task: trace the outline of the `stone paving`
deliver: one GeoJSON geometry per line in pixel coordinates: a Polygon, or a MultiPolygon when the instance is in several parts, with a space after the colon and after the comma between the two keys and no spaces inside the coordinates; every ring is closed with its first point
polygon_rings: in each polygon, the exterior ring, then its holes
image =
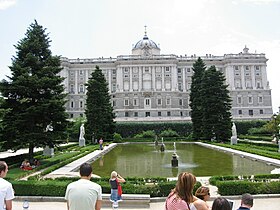
{"type": "MultiPolygon", "coordinates": [[[[95,151],[68,164],[52,172],[45,177],[51,178],[50,177],[69,176],[79,176],[79,173],[74,171],[78,171],[80,165],[86,162],[92,162],[97,159],[101,157],[103,155],[107,153],[115,147],[118,145],[115,143],[111,143],[110,145],[106,146],[105,145],[103,150],[95,150],[95,151]]],[[[93,176],[98,177],[98,176],[93,174],[93,176]]],[[[93,172],[94,174],[94,171],[93,172]]]]}
{"type": "MultiPolygon", "coordinates": [[[[279,210],[280,208],[280,198],[278,197],[269,197],[268,195],[264,195],[263,197],[260,196],[256,198],[254,198],[254,204],[253,208],[250,209],[252,210],[279,210]]],[[[51,202],[29,202],[29,210],[66,210],[66,203],[64,202],[53,202],[49,201],[51,202]]],[[[136,206],[127,208],[128,207],[123,207],[120,203],[119,210],[123,209],[130,210],[145,210],[143,209],[152,210],[164,210],[164,201],[159,201],[161,202],[151,202],[149,207],[144,208],[140,208],[136,206]]],[[[23,210],[22,206],[23,202],[15,200],[13,203],[13,210],[23,210]]],[[[235,198],[230,197],[228,198],[234,201],[234,205],[233,210],[238,208],[240,203],[240,198],[235,198]]],[[[108,210],[113,208],[108,206],[106,207],[102,207],[103,210],[108,210]]],[[[213,201],[210,201],[207,203],[211,206],[213,201]]]]}

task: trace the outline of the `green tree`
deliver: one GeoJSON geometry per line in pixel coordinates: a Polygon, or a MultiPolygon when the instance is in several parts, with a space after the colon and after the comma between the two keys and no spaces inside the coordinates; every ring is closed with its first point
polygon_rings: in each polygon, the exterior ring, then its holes
{"type": "Polygon", "coordinates": [[[206,67],[202,59],[199,57],[195,63],[193,64],[193,68],[192,68],[194,73],[192,77],[191,91],[190,96],[190,103],[191,111],[192,127],[193,133],[192,135],[193,139],[199,139],[203,136],[202,132],[203,120],[203,112],[202,107],[203,109],[202,100],[202,80],[206,67]]]}
{"type": "Polygon", "coordinates": [[[219,141],[228,140],[231,136],[231,129],[232,125],[231,118],[231,99],[229,95],[229,91],[227,88],[228,85],[225,84],[225,78],[222,72],[216,70],[216,66],[212,66],[207,70],[206,70],[203,77],[202,88],[202,102],[203,124],[202,128],[203,134],[205,139],[210,139],[214,137],[219,141]]]}
{"type": "Polygon", "coordinates": [[[271,118],[271,120],[265,125],[262,127],[264,128],[273,135],[279,136],[280,122],[280,115],[278,114],[274,114],[271,118]]]}
{"type": "Polygon", "coordinates": [[[91,78],[89,78],[87,85],[86,83],[87,89],[87,93],[86,108],[85,113],[87,120],[85,126],[86,139],[91,139],[94,132],[94,138],[102,138],[105,140],[113,140],[113,136],[115,132],[115,124],[114,120],[115,116],[113,112],[113,108],[110,101],[110,97],[107,82],[100,68],[97,65],[95,69],[91,74],[91,78]]]}
{"type": "Polygon", "coordinates": [[[0,82],[0,90],[5,100],[0,107],[8,111],[3,116],[1,135],[1,140],[5,149],[11,149],[16,150],[20,148],[29,147],[29,158],[33,159],[33,151],[34,147],[47,146],[45,145],[53,146],[59,142],[64,141],[65,134],[65,130],[67,126],[67,116],[65,110],[65,94],[63,94],[64,88],[62,84],[63,78],[58,75],[61,70],[59,56],[53,56],[49,48],[51,42],[45,29],[35,21],[27,30],[25,37],[18,42],[15,46],[17,55],[12,57],[12,65],[10,66],[11,74],[8,79],[0,82]]]}

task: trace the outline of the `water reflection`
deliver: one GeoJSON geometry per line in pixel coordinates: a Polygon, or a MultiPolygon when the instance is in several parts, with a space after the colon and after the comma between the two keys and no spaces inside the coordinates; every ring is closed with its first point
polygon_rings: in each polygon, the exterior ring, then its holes
{"type": "Polygon", "coordinates": [[[107,154],[101,159],[98,160],[93,163],[93,173],[102,176],[109,176],[112,170],[120,171],[121,174],[125,176],[148,177],[154,176],[169,177],[176,177],[180,172],[185,171],[191,172],[197,176],[228,175],[246,175],[268,173],[276,167],[270,166],[264,163],[258,162],[220,151],[214,150],[193,144],[183,143],[176,143],[176,152],[178,156],[178,167],[172,167],[171,164],[172,155],[174,152],[174,143],[165,144],[166,148],[164,152],[160,152],[160,145],[156,146],[153,144],[127,144],[119,145],[107,154]]]}

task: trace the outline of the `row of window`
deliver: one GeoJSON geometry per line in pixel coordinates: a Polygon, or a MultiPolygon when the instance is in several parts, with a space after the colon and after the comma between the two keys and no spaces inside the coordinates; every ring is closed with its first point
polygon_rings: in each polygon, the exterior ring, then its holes
{"type": "MultiPolygon", "coordinates": [[[[132,100],[132,105],[135,106],[139,106],[139,100],[138,98],[134,98],[134,99],[124,99],[124,106],[128,106],[130,105],[130,101],[132,100]]],[[[145,98],[144,101],[144,106],[150,106],[151,104],[151,99],[149,98],[145,98]]],[[[156,99],[157,106],[159,106],[163,105],[163,99],[161,98],[157,98],[159,99],[156,99]]],[[[237,96],[237,104],[242,104],[243,102],[243,97],[241,96],[237,96]]],[[[253,96],[247,96],[248,104],[253,104],[253,96]]],[[[171,105],[171,98],[166,98],[165,100],[165,104],[167,105],[171,105]]],[[[258,103],[263,103],[263,96],[258,96],[258,103]]],[[[82,100],[80,101],[79,102],[79,108],[84,108],[84,104],[82,100]]],[[[75,105],[74,101],[70,101],[70,108],[74,108],[75,106],[75,105]]],[[[179,100],[178,102],[179,106],[182,106],[183,104],[183,99],[177,99],[179,100]]],[[[117,101],[113,100],[113,106],[116,106],[116,102],[117,101]]]]}
{"type": "MultiPolygon", "coordinates": [[[[165,116],[170,117],[171,116],[171,112],[170,111],[166,111],[168,112],[163,113],[159,111],[158,113],[157,111],[157,116],[160,117],[164,116],[163,114],[165,114],[165,116]]],[[[132,116],[129,114],[132,114],[132,113],[128,112],[123,113],[125,114],[125,117],[133,117],[138,117],[138,112],[134,112],[133,111],[133,115],[132,116]]],[[[151,116],[151,112],[145,112],[145,117],[149,117],[151,116]]],[[[180,116],[182,117],[183,116],[183,112],[180,112],[180,116]]]]}
{"type": "MultiPolygon", "coordinates": [[[[149,98],[145,98],[144,101],[144,106],[150,106],[151,104],[151,99],[149,98]]],[[[139,99],[137,98],[135,98],[131,100],[133,101],[132,102],[133,106],[139,106],[139,99]]],[[[158,106],[164,105],[163,104],[163,99],[159,98],[157,99],[156,100],[158,106]]],[[[124,106],[128,106],[130,105],[130,101],[131,99],[124,99],[124,106]]],[[[165,104],[167,105],[171,105],[171,98],[166,98],[165,100],[165,104]]],[[[179,105],[182,106],[183,104],[183,99],[179,99],[179,105]]],[[[113,106],[116,106],[116,102],[114,100],[113,102],[113,106]]]]}
{"type": "MultiPolygon", "coordinates": [[[[130,116],[130,113],[129,112],[125,112],[125,117],[134,117],[138,117],[138,112],[133,112],[133,116],[130,116]]],[[[252,110],[248,110],[248,112],[249,116],[253,116],[254,115],[254,111],[252,110]]],[[[157,116],[160,117],[164,116],[163,115],[163,113],[159,111],[158,113],[157,111],[157,116]]],[[[151,113],[149,112],[145,112],[145,117],[150,117],[151,115],[151,113]]],[[[171,117],[171,112],[169,111],[167,111],[165,116],[170,117],[171,117]]],[[[265,113],[264,112],[261,108],[259,111],[260,116],[261,115],[265,113]]],[[[241,115],[243,115],[243,110],[238,110],[238,114],[241,115]]],[[[70,113],[70,118],[74,118],[74,114],[70,113]]],[[[82,113],[80,113],[80,117],[82,117],[85,115],[82,113]]],[[[183,112],[180,112],[180,116],[183,117],[183,112]]]]}
{"type": "MultiPolygon", "coordinates": [[[[130,78],[129,74],[124,74],[124,78],[130,78]]],[[[140,76],[137,74],[133,74],[133,78],[137,78],[140,76]]],[[[157,79],[158,78],[161,78],[162,76],[162,74],[156,74],[157,79]]],[[[164,74],[164,77],[171,77],[171,75],[169,74],[164,74]]],[[[116,78],[116,76],[114,76],[111,78],[115,80],[116,78]]],[[[146,73],[145,75],[147,75],[146,73]]]]}
{"type": "MultiPolygon", "coordinates": [[[[72,108],[75,108],[75,102],[71,100],[69,105],[71,109],[72,108]]],[[[84,101],[80,100],[79,103],[79,108],[84,108],[84,101]]]]}
{"type": "MultiPolygon", "coordinates": [[[[143,68],[144,72],[146,73],[150,73],[152,68],[150,67],[146,67],[148,66],[144,67],[143,68]]],[[[143,67],[132,67],[133,74],[134,73],[138,73],[138,69],[140,69],[143,67]]],[[[130,71],[129,67],[124,67],[122,68],[124,73],[129,73],[129,69],[130,71]]],[[[165,72],[171,72],[171,67],[163,67],[165,72]]],[[[160,72],[162,67],[156,67],[156,72],[160,72]]],[[[114,70],[111,72],[114,74],[116,74],[116,71],[114,70]]]]}
{"type": "MultiPolygon", "coordinates": [[[[243,102],[243,97],[241,96],[237,96],[237,104],[242,104],[243,102]]],[[[247,97],[248,101],[248,104],[253,104],[253,96],[249,96],[247,97]]],[[[258,103],[263,103],[263,96],[258,96],[258,103]]]]}
{"type": "MultiPolygon", "coordinates": [[[[245,84],[246,89],[251,89],[253,88],[252,83],[252,81],[251,80],[247,80],[246,79],[245,84]]],[[[241,81],[239,80],[235,80],[235,87],[239,89],[240,89],[242,88],[241,81]]],[[[262,82],[260,81],[256,81],[256,88],[259,89],[263,89],[262,82]]]]}
{"type": "MultiPolygon", "coordinates": [[[[257,71],[260,71],[261,67],[259,66],[248,66],[248,65],[243,68],[247,71],[248,71],[252,68],[253,68],[257,71]]],[[[190,73],[191,71],[191,67],[186,67],[188,68],[178,68],[177,70],[178,74],[181,74],[183,69],[187,69],[185,70],[190,73]]],[[[144,67],[144,72],[149,73],[151,69],[150,67],[144,67]]],[[[171,67],[163,67],[166,73],[167,72],[171,72],[171,67]]],[[[79,75],[81,76],[85,75],[85,71],[87,70],[79,70],[79,75]]],[[[124,73],[129,73],[129,67],[124,67],[123,70],[124,73]]],[[[138,73],[138,68],[135,67],[131,70],[133,70],[133,73],[138,73]]],[[[241,66],[234,66],[235,71],[236,70],[240,70],[241,68],[241,66]]],[[[70,71],[70,76],[75,76],[75,71],[70,71]]],[[[116,69],[113,69],[112,72],[113,75],[117,74],[116,73],[116,69]]],[[[157,72],[158,72],[162,69],[158,68],[157,67],[157,72]]],[[[83,80],[83,77],[80,78],[83,80]]]]}
{"type": "MultiPolygon", "coordinates": [[[[247,71],[248,71],[252,68],[253,68],[257,71],[260,71],[261,67],[259,66],[249,66],[247,65],[243,68],[247,71]]],[[[243,66],[234,66],[234,70],[240,70],[242,67],[243,66]]]]}
{"type": "MultiPolygon", "coordinates": [[[[79,92],[80,93],[84,93],[85,92],[85,88],[84,84],[80,84],[79,87],[78,93],[79,92]]],[[[70,85],[69,93],[75,93],[75,85],[73,84],[70,85]]]]}
{"type": "MultiPolygon", "coordinates": [[[[254,114],[254,110],[248,110],[248,112],[249,116],[253,116],[254,114]]],[[[259,112],[260,115],[264,114],[264,110],[262,109],[260,109],[259,112]]],[[[241,115],[243,115],[243,110],[238,110],[238,114],[241,115]]]]}
{"type": "MultiPolygon", "coordinates": [[[[251,76],[251,72],[244,72],[244,75],[247,76],[251,76]]],[[[241,76],[241,72],[237,71],[239,72],[235,72],[235,76],[241,76]]],[[[255,72],[255,76],[261,76],[261,73],[259,72],[255,72]]]]}
{"type": "MultiPolygon", "coordinates": [[[[168,80],[164,82],[164,86],[162,85],[162,81],[156,81],[155,88],[157,90],[162,90],[163,88],[166,90],[171,90],[171,81],[168,80]]],[[[150,81],[143,81],[142,86],[143,89],[146,90],[152,90],[152,82],[150,81]]],[[[123,86],[123,91],[130,91],[130,82],[128,81],[124,81],[123,86]]],[[[133,81],[132,84],[132,90],[134,91],[138,91],[139,89],[139,82],[137,81],[133,81]]],[[[178,82],[177,85],[177,87],[179,91],[183,91],[183,82],[178,82]]],[[[111,86],[111,92],[116,92],[117,88],[117,87],[116,83],[112,83],[111,86]]],[[[191,83],[187,82],[189,83],[186,83],[186,89],[189,90],[191,89],[191,83]]]]}

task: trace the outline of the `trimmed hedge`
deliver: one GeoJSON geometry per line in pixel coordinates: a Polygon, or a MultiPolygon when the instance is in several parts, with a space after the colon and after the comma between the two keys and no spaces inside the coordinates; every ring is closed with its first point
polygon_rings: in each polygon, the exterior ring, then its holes
{"type": "Polygon", "coordinates": [[[37,181],[33,180],[31,181],[11,181],[12,184],[15,191],[15,195],[18,196],[53,196],[64,197],[67,185],[71,182],[57,182],[48,180],[46,181],[37,181]]]}
{"type": "Polygon", "coordinates": [[[192,123],[190,122],[138,122],[117,122],[116,125],[116,132],[120,134],[123,138],[132,137],[143,132],[144,131],[150,130],[154,130],[157,136],[158,135],[162,132],[162,131],[170,129],[177,132],[180,136],[188,136],[191,134],[192,130],[192,123]]]}
{"type": "MultiPolygon", "coordinates": [[[[72,179],[71,177],[70,179],[64,179],[64,181],[60,180],[45,180],[37,181],[39,180],[17,181],[11,181],[14,189],[17,196],[53,196],[64,197],[67,186],[70,183],[74,180],[79,179],[77,178],[72,179]]],[[[128,194],[148,194],[152,197],[163,197],[167,196],[170,192],[176,185],[176,181],[163,181],[147,183],[143,182],[141,183],[135,184],[135,182],[140,181],[135,179],[134,181],[127,181],[126,183],[122,183],[123,193],[128,194]]],[[[101,179],[95,182],[101,185],[103,193],[110,193],[110,185],[108,180],[101,179]]],[[[197,188],[201,186],[201,182],[197,182],[194,188],[194,193],[197,188]]]]}
{"type": "MultiPolygon", "coordinates": [[[[193,122],[190,121],[186,122],[117,122],[116,125],[116,132],[118,133],[124,138],[132,137],[143,132],[144,131],[150,130],[154,130],[156,134],[156,135],[160,136],[159,135],[162,131],[170,129],[178,133],[178,135],[182,137],[186,137],[190,135],[192,132],[192,123],[193,122]]],[[[242,135],[248,134],[249,129],[254,128],[260,128],[268,122],[264,120],[254,120],[250,121],[234,121],[236,125],[238,135],[244,134],[242,135]]]]}
{"type": "Polygon", "coordinates": [[[252,135],[241,135],[243,134],[239,135],[239,138],[242,139],[246,139],[258,141],[264,141],[271,142],[273,138],[272,135],[267,136],[261,135],[257,135],[259,136],[255,135],[254,136],[252,135]]]}
{"type": "Polygon", "coordinates": [[[216,185],[220,194],[224,196],[225,195],[240,195],[244,193],[259,194],[279,194],[280,192],[280,174],[262,174],[258,175],[253,176],[255,177],[247,176],[242,176],[242,180],[241,177],[235,176],[212,176],[209,180],[210,184],[212,185],[216,185]]]}
{"type": "Polygon", "coordinates": [[[280,192],[280,181],[266,182],[261,182],[241,181],[219,181],[215,184],[217,185],[219,194],[223,195],[240,195],[244,193],[257,194],[279,194],[280,192]]]}
{"type": "MultiPolygon", "coordinates": [[[[213,176],[209,179],[209,183],[212,185],[216,185],[217,182],[222,181],[241,181],[239,176],[229,175],[227,176],[213,176]]],[[[263,181],[271,179],[279,179],[280,181],[280,174],[260,174],[258,175],[254,175],[253,180],[258,181],[263,181]]],[[[242,180],[251,180],[251,176],[242,176],[242,180]]]]}
{"type": "Polygon", "coordinates": [[[248,134],[249,129],[252,128],[259,128],[266,124],[269,121],[263,120],[253,120],[251,121],[234,121],[235,125],[236,125],[237,133],[238,135],[243,134],[243,135],[248,134]]]}

